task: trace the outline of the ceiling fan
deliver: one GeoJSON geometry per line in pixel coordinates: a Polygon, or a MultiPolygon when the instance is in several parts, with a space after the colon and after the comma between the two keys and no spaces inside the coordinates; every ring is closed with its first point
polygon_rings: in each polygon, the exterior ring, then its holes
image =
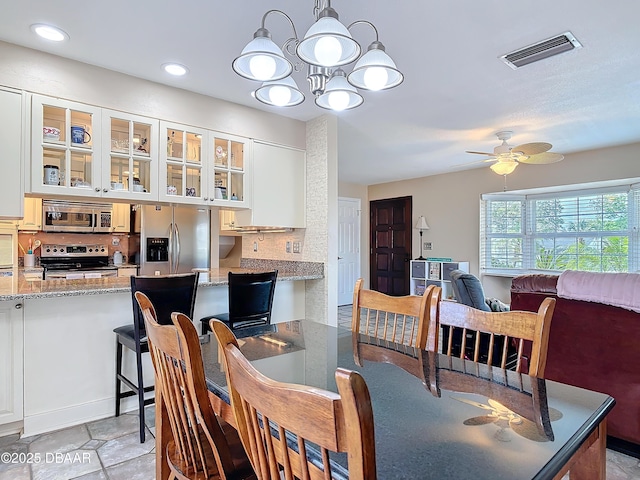
{"type": "Polygon", "coordinates": [[[553,147],[550,143],[540,142],[528,143],[511,147],[507,142],[512,136],[513,131],[500,131],[496,133],[497,138],[502,141],[501,145],[495,147],[493,153],[473,151],[467,151],[467,153],[485,155],[490,157],[483,162],[495,162],[490,167],[494,172],[500,175],[507,175],[513,172],[519,163],[536,164],[546,164],[558,162],[563,160],[564,156],[560,154],[548,151],[553,147]]]}

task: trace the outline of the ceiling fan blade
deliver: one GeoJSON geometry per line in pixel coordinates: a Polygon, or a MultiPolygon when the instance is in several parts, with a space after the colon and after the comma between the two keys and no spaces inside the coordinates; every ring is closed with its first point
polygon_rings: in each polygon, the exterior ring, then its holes
{"type": "Polygon", "coordinates": [[[552,152],[547,152],[534,155],[532,155],[525,159],[519,160],[520,162],[528,164],[546,164],[555,163],[563,160],[564,156],[560,154],[552,152]]]}
{"type": "Polygon", "coordinates": [[[477,151],[466,151],[466,153],[477,154],[489,156],[495,157],[494,153],[481,152],[477,151]]]}
{"type": "Polygon", "coordinates": [[[536,155],[541,153],[546,152],[552,148],[551,144],[544,142],[534,142],[532,143],[523,144],[512,148],[512,152],[522,152],[522,154],[527,156],[536,155]]]}

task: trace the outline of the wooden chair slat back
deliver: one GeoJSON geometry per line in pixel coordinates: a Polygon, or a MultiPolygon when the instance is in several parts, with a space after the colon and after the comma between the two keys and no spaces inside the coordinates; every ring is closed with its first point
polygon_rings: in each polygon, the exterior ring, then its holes
{"type": "Polygon", "coordinates": [[[363,378],[356,372],[338,368],[335,375],[339,394],[308,386],[278,382],[263,375],[254,368],[242,353],[233,334],[224,323],[212,319],[211,326],[223,354],[231,403],[242,442],[256,472],[261,480],[302,479],[331,479],[336,467],[329,459],[329,452],[346,452],[348,457],[349,478],[353,480],[376,479],[373,414],[368,390],[363,378]],[[315,444],[312,450],[308,442],[315,444]]]}
{"type": "Polygon", "coordinates": [[[505,337],[500,354],[500,366],[506,369],[508,362],[508,349],[511,339],[517,344],[516,370],[521,372],[524,341],[532,341],[531,355],[528,361],[529,367],[528,371],[529,375],[543,378],[546,361],[550,324],[555,306],[555,298],[545,298],[537,312],[514,311],[504,312],[486,312],[452,301],[439,301],[436,307],[432,304],[431,322],[428,333],[427,349],[438,352],[440,330],[440,326],[448,328],[448,343],[442,352],[452,355],[453,327],[462,329],[462,343],[460,349],[460,358],[464,358],[472,351],[470,359],[479,362],[481,334],[489,334],[489,345],[486,362],[490,364],[494,361],[494,346],[496,342],[496,335],[505,337]],[[467,341],[467,332],[476,332],[475,341],[471,346],[467,341]]]}
{"type": "Polygon", "coordinates": [[[360,277],[356,282],[354,290],[352,318],[352,331],[362,333],[370,336],[395,343],[405,344],[414,347],[423,349],[426,347],[431,298],[438,291],[440,287],[428,286],[422,296],[390,296],[373,290],[363,290],[363,281],[360,277]]]}
{"type": "Polygon", "coordinates": [[[222,480],[233,474],[235,467],[225,435],[220,426],[208,398],[198,334],[192,322],[185,314],[172,313],[173,325],[161,325],[156,321],[154,308],[146,295],[141,292],[136,292],[135,297],[139,304],[145,324],[155,373],[156,388],[160,391],[167,409],[173,441],[169,446],[173,448],[168,455],[179,459],[184,474],[194,478],[200,473],[207,476],[218,474],[222,480]]]}

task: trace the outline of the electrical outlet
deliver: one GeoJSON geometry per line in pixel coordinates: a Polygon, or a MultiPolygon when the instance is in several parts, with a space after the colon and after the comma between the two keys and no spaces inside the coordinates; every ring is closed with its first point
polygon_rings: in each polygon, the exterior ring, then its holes
{"type": "Polygon", "coordinates": [[[300,242],[293,242],[293,253],[300,253],[300,242]]]}
{"type": "Polygon", "coordinates": [[[258,251],[258,243],[254,241],[253,244],[253,251],[256,252],[258,251]]]}
{"type": "Polygon", "coordinates": [[[291,253],[291,241],[287,241],[286,244],[286,253],[291,253]]]}
{"type": "Polygon", "coordinates": [[[432,250],[432,243],[430,242],[424,242],[424,249],[427,250],[432,250]]]}

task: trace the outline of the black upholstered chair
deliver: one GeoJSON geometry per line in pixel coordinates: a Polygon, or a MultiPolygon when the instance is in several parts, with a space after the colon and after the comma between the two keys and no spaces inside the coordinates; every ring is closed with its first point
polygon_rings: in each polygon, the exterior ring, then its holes
{"type": "Polygon", "coordinates": [[[271,312],[278,270],[262,273],[228,273],[228,288],[229,312],[221,313],[208,316],[201,319],[203,335],[211,331],[209,323],[212,318],[216,318],[229,326],[231,330],[271,323],[271,312]]]}
{"type": "Polygon", "coordinates": [[[153,397],[145,399],[145,393],[155,390],[153,386],[144,387],[142,361],[142,354],[150,352],[146,336],[144,320],[134,295],[137,290],[144,293],[152,303],[156,311],[158,323],[165,325],[172,325],[171,312],[179,312],[192,317],[194,309],[198,279],[198,273],[161,276],[131,276],[131,289],[133,309],[133,323],[113,329],[116,334],[116,388],[115,415],[119,417],[121,400],[130,396],[137,395],[140,420],[140,440],[142,444],[145,440],[144,406],[155,402],[153,397]],[[122,372],[123,346],[135,352],[136,361],[137,381],[127,378],[122,372]],[[123,382],[129,391],[121,392],[123,382]]]}

